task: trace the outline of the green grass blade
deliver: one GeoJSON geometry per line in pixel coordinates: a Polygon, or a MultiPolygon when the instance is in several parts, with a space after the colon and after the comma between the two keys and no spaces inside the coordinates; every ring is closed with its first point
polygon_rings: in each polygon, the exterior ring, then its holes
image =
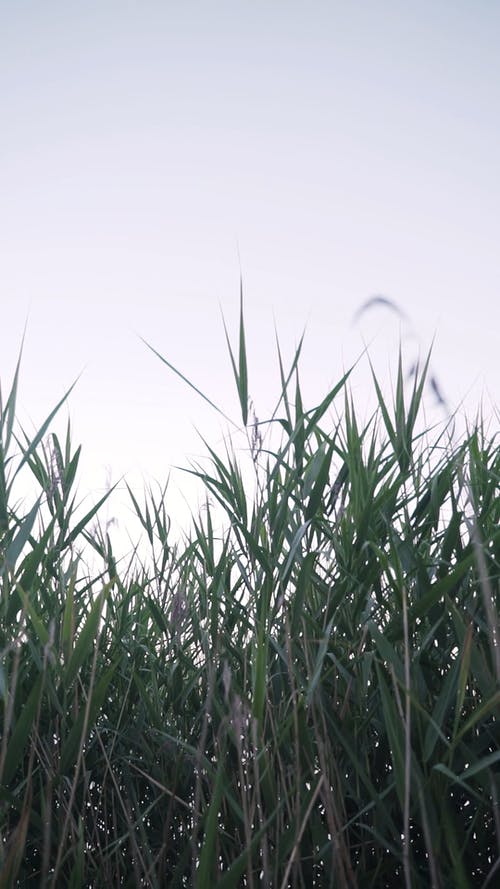
{"type": "Polygon", "coordinates": [[[67,665],[64,672],[64,684],[66,688],[70,687],[84,661],[91,656],[93,650],[94,642],[98,632],[103,606],[106,599],[115,581],[110,581],[103,588],[101,592],[97,597],[92,606],[82,629],[81,629],[67,665]]]}
{"type": "Polygon", "coordinates": [[[206,818],[204,841],[200,852],[199,865],[196,877],[196,889],[210,889],[214,884],[214,878],[216,867],[216,856],[217,846],[216,839],[219,813],[224,787],[225,772],[224,763],[224,752],[221,752],[216,773],[213,792],[206,818]]]}
{"type": "Polygon", "coordinates": [[[16,535],[8,547],[5,554],[5,562],[8,569],[13,570],[20,555],[30,536],[34,523],[39,511],[41,498],[38,499],[30,511],[22,521],[16,535]]]}
{"type": "Polygon", "coordinates": [[[3,772],[1,778],[3,785],[8,786],[13,779],[16,771],[24,755],[30,734],[34,728],[43,688],[44,676],[40,672],[23,705],[15,724],[7,748],[3,772]]]}
{"type": "Polygon", "coordinates": [[[232,425],[237,426],[223,411],[180,371],[166,359],[146,341],[141,336],[140,338],[143,343],[171,370],[178,376],[204,400],[232,425]]]}

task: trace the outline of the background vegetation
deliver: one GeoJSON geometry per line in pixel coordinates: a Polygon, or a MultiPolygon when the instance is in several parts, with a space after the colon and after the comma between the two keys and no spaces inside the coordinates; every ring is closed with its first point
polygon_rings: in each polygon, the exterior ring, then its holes
{"type": "Polygon", "coordinates": [[[346,377],[313,409],[303,406],[298,369],[300,345],[288,369],[278,349],[281,394],[271,419],[259,423],[249,398],[244,323],[241,315],[238,350],[230,353],[252,465],[251,478],[230,446],[222,456],[207,445],[209,467],[191,467],[206,488],[207,500],[184,543],[171,541],[163,491],[130,496],[149,543],[150,554],[117,563],[109,535],[95,521],[102,502],[82,517],[77,510],[75,490],[80,448],[48,431],[59,404],[35,436],[27,437],[15,423],[18,372],[0,413],[0,688],[2,708],[0,758],[0,886],[53,887],[361,887],[483,887],[497,885],[500,871],[500,652],[498,615],[500,550],[499,447],[480,421],[457,443],[449,428],[422,430],[419,420],[427,367],[416,373],[407,396],[400,362],[393,405],[387,404],[374,377],[379,410],[360,428],[346,377]],[[13,486],[22,473],[32,473],[39,493],[29,505],[14,500],[13,486]]]}

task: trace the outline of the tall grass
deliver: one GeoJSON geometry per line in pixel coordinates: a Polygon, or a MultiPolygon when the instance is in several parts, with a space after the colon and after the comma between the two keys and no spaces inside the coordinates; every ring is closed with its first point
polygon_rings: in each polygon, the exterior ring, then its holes
{"type": "Polygon", "coordinates": [[[499,447],[479,421],[458,443],[445,431],[419,430],[426,367],[406,394],[400,362],[393,405],[387,404],[374,377],[379,410],[360,428],[345,376],[313,409],[303,405],[299,376],[300,344],[288,370],[278,347],[280,393],[272,418],[259,424],[252,409],[242,312],[237,352],[229,350],[254,474],[251,482],[231,447],[221,455],[207,445],[209,467],[191,466],[206,490],[207,500],[184,543],[171,541],[163,494],[130,495],[150,546],[150,557],[117,563],[109,534],[94,524],[103,501],[80,517],[74,497],[80,449],[53,434],[45,443],[55,410],[34,437],[25,436],[14,421],[19,367],[0,418],[0,688],[2,704],[0,759],[0,887],[89,887],[351,887],[494,887],[500,875],[500,660],[498,615],[500,550],[499,447]],[[39,492],[28,505],[14,502],[13,487],[20,473],[32,473],[39,492]],[[89,546],[100,566],[90,571],[89,546]]]}

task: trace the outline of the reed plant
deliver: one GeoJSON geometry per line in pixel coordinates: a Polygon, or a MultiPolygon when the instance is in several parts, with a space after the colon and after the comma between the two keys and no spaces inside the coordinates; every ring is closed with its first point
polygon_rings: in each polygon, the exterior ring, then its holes
{"type": "Polygon", "coordinates": [[[500,880],[500,647],[498,618],[500,553],[500,448],[479,419],[457,442],[447,426],[431,430],[420,423],[427,367],[415,375],[407,392],[400,360],[392,405],[372,378],[379,406],[370,421],[360,426],[346,376],[313,408],[304,406],[299,377],[300,344],[287,368],[278,343],[279,397],[271,417],[259,423],[250,399],[243,308],[237,350],[228,349],[240,404],[247,456],[228,444],[222,454],[207,444],[207,463],[189,467],[204,487],[207,501],[184,539],[172,541],[164,491],[129,494],[150,550],[117,560],[109,531],[95,523],[106,496],[82,516],[75,496],[80,449],[49,430],[60,403],[34,436],[26,436],[16,423],[17,368],[7,400],[0,405],[0,831],[0,887],[222,887],[425,889],[487,889],[500,880]],[[15,500],[16,479],[27,472],[37,487],[31,503],[15,500]]]}

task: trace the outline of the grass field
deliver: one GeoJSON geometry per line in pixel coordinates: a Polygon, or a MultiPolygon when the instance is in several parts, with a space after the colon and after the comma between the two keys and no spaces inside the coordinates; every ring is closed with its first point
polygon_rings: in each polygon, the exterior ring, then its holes
{"type": "Polygon", "coordinates": [[[237,349],[229,351],[246,433],[251,479],[233,450],[219,454],[207,445],[209,468],[194,466],[208,497],[185,542],[171,542],[164,498],[147,491],[131,500],[150,546],[148,555],[117,562],[110,537],[95,524],[99,505],[83,516],[76,512],[75,490],[80,449],[49,431],[57,407],[35,436],[27,437],[16,424],[17,374],[0,411],[0,686],[2,711],[0,757],[0,887],[213,887],[471,889],[497,886],[500,879],[500,646],[498,617],[500,558],[500,447],[479,421],[457,442],[449,427],[422,430],[421,411],[427,367],[417,373],[407,393],[400,364],[393,405],[386,402],[374,377],[378,411],[366,425],[359,425],[346,376],[312,409],[303,405],[299,377],[300,345],[289,368],[277,348],[281,383],[273,416],[258,423],[250,399],[243,313],[237,349]],[[21,474],[32,475],[39,491],[30,503],[17,503],[12,492],[21,474]]]}

